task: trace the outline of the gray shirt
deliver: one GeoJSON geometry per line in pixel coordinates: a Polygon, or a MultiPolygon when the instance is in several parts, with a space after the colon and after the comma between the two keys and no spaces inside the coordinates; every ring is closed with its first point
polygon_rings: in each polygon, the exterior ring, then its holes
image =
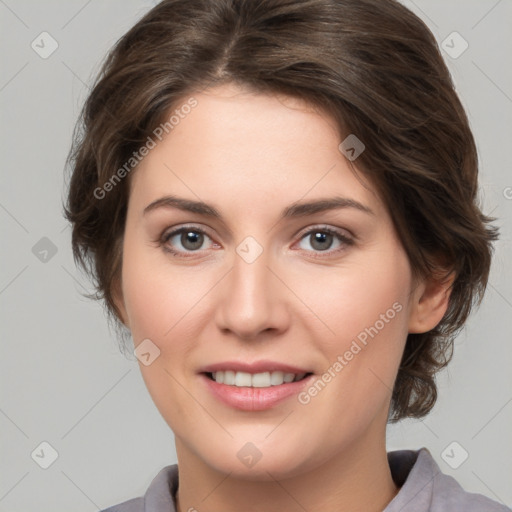
{"type": "MultiPolygon", "coordinates": [[[[388,460],[394,483],[401,488],[398,493],[382,512],[512,512],[509,508],[480,494],[467,492],[463,489],[453,477],[443,474],[427,448],[422,448],[416,451],[412,450],[401,450],[388,452],[388,460]]],[[[175,495],[178,488],[178,465],[171,465],[163,468],[152,481],[144,496],[132,499],[106,509],[101,512],[176,512],[175,501],[175,495]]]]}

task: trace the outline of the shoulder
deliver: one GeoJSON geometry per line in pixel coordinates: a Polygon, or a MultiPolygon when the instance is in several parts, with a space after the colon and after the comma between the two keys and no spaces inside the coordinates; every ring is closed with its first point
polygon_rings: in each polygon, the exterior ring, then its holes
{"type": "Polygon", "coordinates": [[[156,512],[176,512],[175,505],[175,494],[178,487],[178,466],[175,464],[162,468],[154,478],[143,496],[134,498],[112,506],[106,509],[99,512],[143,512],[147,511],[156,512]]]}
{"type": "Polygon", "coordinates": [[[386,508],[384,512],[397,512],[401,510],[413,510],[420,512],[512,512],[509,508],[481,494],[468,492],[452,477],[442,472],[427,448],[422,448],[418,451],[402,450],[388,453],[388,460],[393,477],[397,485],[401,486],[399,492],[386,508]]]}

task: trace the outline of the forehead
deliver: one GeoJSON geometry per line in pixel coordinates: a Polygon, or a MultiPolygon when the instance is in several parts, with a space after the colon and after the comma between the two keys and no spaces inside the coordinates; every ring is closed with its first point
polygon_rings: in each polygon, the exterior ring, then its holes
{"type": "MultiPolygon", "coordinates": [[[[334,119],[318,108],[294,97],[257,93],[231,85],[226,85],[184,97],[181,104],[185,105],[192,96],[196,105],[177,118],[177,122],[140,163],[132,178],[131,202],[147,203],[166,193],[181,195],[196,200],[200,198],[218,204],[235,203],[246,211],[260,212],[272,203],[279,203],[280,207],[299,200],[336,195],[349,196],[356,201],[375,204],[379,200],[373,187],[361,173],[355,173],[351,164],[338,149],[342,139],[334,119]]],[[[181,109],[178,101],[172,111],[181,109]]]]}

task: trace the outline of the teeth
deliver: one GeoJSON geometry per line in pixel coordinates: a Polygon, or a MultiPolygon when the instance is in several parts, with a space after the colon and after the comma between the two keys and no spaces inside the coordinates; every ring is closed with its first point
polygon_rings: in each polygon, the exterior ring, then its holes
{"type": "Polygon", "coordinates": [[[280,385],[284,383],[289,383],[303,379],[307,373],[294,374],[292,373],[285,373],[281,371],[267,372],[252,374],[245,372],[237,372],[226,370],[228,371],[219,371],[212,373],[212,378],[218,383],[241,387],[255,387],[262,388],[280,385]]]}
{"type": "Polygon", "coordinates": [[[235,385],[235,372],[233,371],[224,371],[224,378],[223,383],[229,385],[235,385]]]}
{"type": "Polygon", "coordinates": [[[252,378],[251,374],[243,372],[236,372],[235,375],[235,386],[242,387],[251,386],[252,384],[252,378]]]}
{"type": "Polygon", "coordinates": [[[295,375],[290,373],[285,373],[283,379],[285,383],[289,383],[293,381],[295,377],[295,375]]]}
{"type": "Polygon", "coordinates": [[[283,383],[284,381],[284,373],[281,371],[276,371],[271,373],[270,378],[270,384],[273,385],[279,385],[283,383]]]}
{"type": "Polygon", "coordinates": [[[249,375],[249,381],[252,384],[246,384],[249,385],[253,384],[252,385],[252,387],[270,387],[271,385],[271,381],[270,374],[269,372],[265,372],[252,375],[252,378],[249,373],[244,375],[249,375]]]}

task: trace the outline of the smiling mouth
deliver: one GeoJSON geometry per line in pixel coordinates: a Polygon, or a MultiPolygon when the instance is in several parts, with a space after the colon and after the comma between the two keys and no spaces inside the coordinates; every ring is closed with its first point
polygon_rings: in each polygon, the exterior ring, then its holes
{"type": "Polygon", "coordinates": [[[312,373],[288,373],[281,371],[264,372],[251,374],[252,373],[227,370],[226,371],[206,372],[205,374],[209,379],[214,381],[219,384],[224,384],[229,386],[240,387],[267,388],[300,381],[312,375],[312,373]]]}

